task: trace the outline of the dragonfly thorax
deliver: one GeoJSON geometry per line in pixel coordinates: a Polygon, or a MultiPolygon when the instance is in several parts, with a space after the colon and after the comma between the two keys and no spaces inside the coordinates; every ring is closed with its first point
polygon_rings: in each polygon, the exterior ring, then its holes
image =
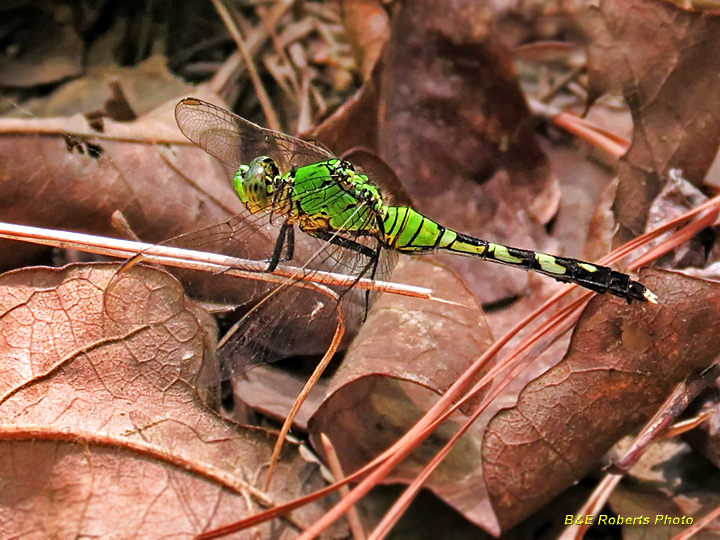
{"type": "Polygon", "coordinates": [[[259,156],[251,161],[249,165],[240,165],[233,181],[234,188],[241,200],[251,212],[258,212],[267,209],[272,203],[276,185],[280,176],[278,167],[272,158],[265,156],[259,156]]]}

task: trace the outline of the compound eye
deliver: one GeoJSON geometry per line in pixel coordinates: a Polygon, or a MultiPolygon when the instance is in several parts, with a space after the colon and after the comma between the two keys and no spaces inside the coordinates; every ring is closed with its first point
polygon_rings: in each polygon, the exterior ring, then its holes
{"type": "Polygon", "coordinates": [[[260,164],[255,164],[249,168],[246,174],[246,179],[249,180],[255,180],[255,181],[263,179],[265,175],[265,168],[260,164]]]}
{"type": "Polygon", "coordinates": [[[269,157],[264,156],[258,159],[264,168],[266,174],[271,178],[273,178],[279,175],[279,171],[277,166],[274,160],[269,157]]]}
{"type": "Polygon", "coordinates": [[[266,176],[266,170],[261,162],[253,161],[245,174],[243,184],[245,192],[249,201],[254,204],[261,204],[267,199],[266,176]]]}

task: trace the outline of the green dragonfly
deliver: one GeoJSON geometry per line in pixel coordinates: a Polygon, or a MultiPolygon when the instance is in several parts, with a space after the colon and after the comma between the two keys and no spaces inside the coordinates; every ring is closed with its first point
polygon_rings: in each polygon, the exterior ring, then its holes
{"type": "MultiPolygon", "coordinates": [[[[328,270],[340,270],[352,276],[382,279],[389,275],[399,253],[414,255],[445,251],[538,272],[562,282],[574,283],[599,293],[609,293],[625,299],[656,303],[657,297],[640,283],[610,268],[573,259],[539,253],[490,242],[451,230],[405,206],[393,206],[379,187],[347,161],[314,144],[258,126],[228,111],[198,99],[186,98],[177,105],[175,113],[178,126],[187,138],[234,169],[233,188],[249,213],[280,224],[266,270],[271,273],[280,262],[292,261],[296,255],[298,246],[309,238],[315,240],[316,252],[328,270]]],[[[251,327],[238,332],[248,340],[248,331],[262,332],[264,326],[277,323],[278,315],[270,318],[261,312],[251,327]]],[[[249,215],[226,225],[227,237],[241,228],[248,235],[249,215]]],[[[355,301],[365,312],[372,299],[368,292],[353,293],[355,301]]],[[[261,310],[265,312],[278,311],[285,303],[285,298],[277,299],[261,310]]],[[[265,338],[265,349],[274,338],[268,334],[265,338]]]]}

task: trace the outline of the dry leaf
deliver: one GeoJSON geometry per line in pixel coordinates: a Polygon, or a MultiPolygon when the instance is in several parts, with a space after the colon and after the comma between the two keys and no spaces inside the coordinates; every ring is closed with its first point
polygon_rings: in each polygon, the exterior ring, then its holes
{"type": "MultiPolygon", "coordinates": [[[[323,486],[316,467],[300,459],[292,446],[288,446],[267,494],[255,487],[264,482],[264,467],[274,441],[274,434],[228,423],[203,406],[193,386],[199,365],[212,355],[213,340],[208,316],[185,297],[178,282],[163,271],[137,266],[119,276],[121,297],[102,293],[116,274],[117,265],[87,264],[55,269],[29,268],[0,276],[0,369],[2,373],[0,391],[0,481],[3,487],[0,505],[4,535],[31,536],[42,530],[46,537],[75,537],[156,538],[164,536],[186,538],[266,508],[270,504],[287,501],[323,486]]],[[[278,538],[293,538],[298,531],[286,520],[272,524],[278,538]]],[[[293,518],[308,523],[322,515],[321,507],[311,504],[293,518]]],[[[270,525],[260,527],[261,537],[269,538],[270,525]]],[[[235,537],[252,538],[251,531],[235,537]]]]}
{"type": "Polygon", "coordinates": [[[720,285],[659,270],[646,270],[640,277],[661,298],[658,305],[640,304],[626,305],[619,300],[600,297],[593,299],[581,316],[564,360],[524,389],[515,407],[501,411],[488,426],[483,442],[483,469],[495,510],[503,529],[509,528],[548,502],[553,497],[587,474],[614,443],[638,427],[652,415],[674,385],[693,373],[708,367],[720,353],[720,343],[714,338],[720,330],[720,285]]]}
{"type": "MultiPolygon", "coordinates": [[[[380,96],[379,150],[399,176],[420,211],[443,224],[465,233],[528,249],[537,245],[533,238],[543,234],[532,220],[548,221],[557,208],[557,187],[546,158],[535,139],[531,115],[512,68],[509,51],[502,45],[493,25],[492,12],[483,4],[465,0],[452,1],[425,0],[406,4],[397,15],[383,61],[380,96]]],[[[461,274],[481,302],[488,303],[523,294],[527,286],[527,275],[469,263],[456,257],[441,259],[461,274]]]]}
{"type": "MultiPolygon", "coordinates": [[[[230,175],[219,162],[185,140],[177,128],[173,114],[175,99],[128,125],[105,120],[102,133],[92,129],[83,118],[15,120],[0,120],[0,188],[4,193],[0,215],[2,221],[112,236],[118,235],[111,227],[111,214],[117,210],[121,211],[137,235],[145,241],[158,242],[179,234],[222,222],[240,209],[241,204],[229,183],[230,175]],[[183,144],[172,146],[155,142],[164,140],[183,144]],[[88,135],[69,137],[67,133],[88,135]]],[[[3,241],[0,245],[2,265],[7,268],[27,262],[28,252],[36,253],[37,247],[28,248],[3,241]]]]}
{"type": "Polygon", "coordinates": [[[584,22],[585,30],[592,41],[588,51],[588,69],[590,77],[589,104],[604,92],[621,90],[632,113],[634,126],[632,146],[620,162],[618,191],[614,209],[620,227],[614,238],[617,244],[626,242],[643,232],[651,203],[661,189],[670,169],[675,168],[697,186],[701,184],[717,152],[720,139],[720,80],[707,74],[720,72],[720,16],[687,11],[661,0],[637,0],[629,1],[603,0],[597,7],[591,6],[584,22]]]}
{"type": "MultiPolygon", "coordinates": [[[[331,439],[347,474],[354,471],[381,453],[404,434],[430,407],[436,400],[492,342],[484,317],[472,296],[457,278],[442,266],[416,259],[399,263],[395,277],[402,282],[430,287],[438,297],[460,303],[460,307],[425,300],[385,295],[378,300],[331,382],[326,399],[310,420],[311,439],[318,450],[319,433],[324,433],[331,439]]],[[[483,427],[479,423],[457,444],[426,486],[476,524],[483,521],[481,500],[486,499],[480,479],[479,443],[483,427]]],[[[420,470],[457,430],[465,416],[459,414],[441,428],[410,458],[388,478],[386,482],[406,482],[414,478],[420,470]]]]}
{"type": "Polygon", "coordinates": [[[370,78],[372,71],[382,52],[383,48],[389,37],[389,18],[381,3],[377,0],[344,0],[342,4],[343,18],[347,36],[350,43],[363,80],[370,78]]]}

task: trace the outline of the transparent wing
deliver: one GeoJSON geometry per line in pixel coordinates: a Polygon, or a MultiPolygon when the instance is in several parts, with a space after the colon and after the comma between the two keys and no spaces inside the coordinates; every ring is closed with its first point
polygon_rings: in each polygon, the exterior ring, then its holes
{"type": "MultiPolygon", "coordinates": [[[[219,370],[214,366],[203,374],[203,383],[209,385],[244,374],[251,367],[289,357],[324,353],[330,345],[337,323],[337,302],[333,297],[308,287],[296,280],[289,280],[283,284],[270,286],[260,304],[252,307],[240,319],[232,337],[219,351],[219,370]]],[[[296,250],[299,250],[298,260],[291,262],[299,267],[301,258],[306,260],[304,266],[355,277],[371,278],[383,280],[388,278],[397,260],[396,252],[381,249],[377,266],[366,256],[357,252],[313,238],[300,232],[296,234],[296,250]],[[309,261],[306,255],[308,251],[312,251],[309,261]]],[[[340,297],[342,314],[346,330],[346,337],[352,337],[367,315],[367,311],[380,293],[347,286],[327,285],[340,297]]],[[[374,250],[377,246],[377,239],[369,237],[347,237],[374,250]]]]}
{"type": "Polygon", "coordinates": [[[185,98],[176,105],[175,113],[177,124],[184,135],[190,140],[218,159],[235,168],[242,164],[247,164],[257,156],[269,156],[277,163],[281,173],[288,173],[292,168],[316,163],[334,157],[329,151],[305,141],[261,127],[217,106],[195,98],[185,98]]]}
{"type": "MultiPolygon", "coordinates": [[[[259,280],[237,278],[225,274],[173,269],[173,273],[181,279],[188,294],[197,299],[235,307],[235,313],[226,320],[225,331],[239,318],[241,322],[232,337],[218,352],[219,358],[209,358],[197,382],[202,386],[213,386],[224,380],[244,374],[251,367],[289,357],[323,354],[330,345],[337,323],[337,301],[298,280],[289,279],[280,285],[259,280]]],[[[245,211],[224,222],[167,240],[162,244],[266,262],[270,260],[283,221],[268,214],[252,214],[245,211]]],[[[293,259],[287,261],[284,249],[281,261],[282,265],[358,277],[387,280],[397,259],[395,251],[381,250],[377,264],[366,255],[306,234],[295,227],[293,259]]],[[[339,296],[347,337],[353,336],[379,293],[353,287],[352,283],[346,286],[327,285],[339,296]]],[[[378,246],[376,238],[346,234],[341,237],[376,251],[378,246]]],[[[119,295],[125,274],[121,270],[110,287],[110,298],[119,295]]]]}
{"type": "MultiPolygon", "coordinates": [[[[220,368],[210,365],[204,367],[203,382],[211,384],[242,374],[252,366],[295,355],[322,354],[330,344],[337,322],[337,302],[331,297],[296,280],[288,280],[280,285],[215,276],[226,293],[221,297],[241,307],[236,311],[239,320],[232,336],[219,352],[220,368]]],[[[194,98],[186,98],[176,106],[176,118],[181,131],[193,142],[215,157],[235,168],[260,155],[266,155],[275,160],[282,172],[333,158],[329,151],[304,141],[260,127],[218,107],[194,98]]],[[[398,257],[395,252],[378,249],[378,240],[372,237],[345,233],[342,238],[370,248],[365,250],[352,250],[305,234],[296,227],[294,233],[294,251],[292,260],[281,260],[283,264],[359,277],[387,279],[398,257]],[[378,258],[367,256],[371,252],[380,254],[378,258]]],[[[252,214],[245,212],[221,224],[182,236],[167,242],[175,245],[268,262],[275,247],[281,221],[268,214],[252,214]]],[[[352,335],[378,294],[349,286],[331,287],[341,299],[341,307],[348,336],[352,335]]],[[[200,297],[209,298],[209,294],[201,293],[200,297]]]]}

